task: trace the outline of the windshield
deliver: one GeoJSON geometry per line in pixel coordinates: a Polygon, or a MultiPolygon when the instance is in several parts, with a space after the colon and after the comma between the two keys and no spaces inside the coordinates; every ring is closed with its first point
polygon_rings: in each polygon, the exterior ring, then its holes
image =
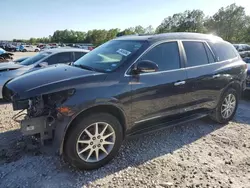
{"type": "Polygon", "coordinates": [[[116,69],[117,68],[125,61],[134,54],[141,48],[144,43],[144,41],[139,41],[114,40],[107,42],[90,52],[85,55],[74,63],[73,65],[76,66],[96,71],[105,72],[110,72],[116,69]]]}
{"type": "Polygon", "coordinates": [[[51,52],[42,52],[40,53],[39,53],[36,55],[32,57],[28,58],[20,63],[22,65],[28,66],[29,65],[33,64],[47,56],[51,54],[51,52]]]}

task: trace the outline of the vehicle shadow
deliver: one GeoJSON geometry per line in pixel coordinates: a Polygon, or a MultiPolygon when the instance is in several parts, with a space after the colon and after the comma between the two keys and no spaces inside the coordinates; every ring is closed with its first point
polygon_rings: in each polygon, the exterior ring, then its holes
{"type": "MultiPolygon", "coordinates": [[[[216,124],[205,118],[206,119],[195,121],[190,123],[169,128],[138,136],[128,137],[124,142],[117,157],[108,164],[96,170],[88,171],[81,171],[73,168],[68,164],[62,160],[59,160],[59,156],[46,151],[46,147],[48,150],[52,147],[47,146],[43,148],[37,147],[28,138],[28,141],[23,138],[18,130],[3,132],[5,133],[0,133],[0,141],[1,139],[0,151],[8,144],[8,148],[4,153],[0,155],[0,170],[1,168],[1,164],[5,163],[4,169],[10,168],[8,164],[16,163],[19,164],[22,172],[31,170],[26,167],[32,165],[32,171],[37,171],[32,178],[24,175],[22,177],[24,181],[31,182],[28,184],[32,187],[34,182],[36,182],[36,187],[44,187],[44,185],[48,185],[47,177],[54,177],[50,180],[56,182],[59,178],[61,182],[66,182],[67,187],[75,187],[69,185],[75,185],[76,182],[82,186],[99,179],[133,166],[138,166],[153,159],[164,155],[171,154],[175,151],[186,146],[207,135],[214,131],[223,127],[223,125],[216,124]],[[45,174],[41,169],[47,169],[46,175],[39,177],[39,173],[45,174]],[[40,179],[32,182],[28,179],[36,179],[40,179]],[[27,160],[27,156],[29,156],[30,160],[27,160]],[[67,182],[71,182],[68,185],[67,182]]],[[[4,185],[5,180],[0,178],[4,185]]]]}
{"type": "Polygon", "coordinates": [[[0,105],[10,104],[11,103],[3,99],[0,99],[0,105]]]}
{"type": "Polygon", "coordinates": [[[249,92],[247,93],[248,95],[245,94],[241,101],[239,103],[238,110],[237,110],[235,118],[233,120],[234,122],[241,123],[250,124],[250,114],[249,116],[250,112],[250,94],[249,92]]]}
{"type": "MultiPolygon", "coordinates": [[[[101,168],[96,170],[93,170],[89,172],[76,170],[77,176],[77,180],[82,186],[101,178],[105,177],[109,175],[120,171],[129,167],[138,166],[144,163],[153,159],[164,155],[171,154],[175,151],[186,146],[207,135],[214,131],[223,127],[223,125],[215,124],[207,119],[196,121],[191,123],[170,128],[163,129],[163,130],[150,133],[138,136],[131,137],[126,139],[117,157],[108,164],[101,168]]],[[[68,166],[64,165],[66,171],[69,170],[68,166]]]]}

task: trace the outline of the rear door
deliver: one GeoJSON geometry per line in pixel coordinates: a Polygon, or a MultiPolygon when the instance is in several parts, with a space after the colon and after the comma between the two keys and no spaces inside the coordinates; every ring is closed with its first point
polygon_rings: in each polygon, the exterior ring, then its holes
{"type": "Polygon", "coordinates": [[[203,110],[212,109],[217,105],[217,99],[221,89],[223,88],[223,82],[225,81],[220,79],[220,72],[219,67],[222,65],[216,64],[216,59],[214,54],[207,42],[203,41],[182,41],[183,47],[185,52],[186,60],[187,73],[188,79],[186,83],[188,88],[192,91],[186,94],[190,104],[187,110],[190,111],[198,109],[205,109],[203,110]]]}

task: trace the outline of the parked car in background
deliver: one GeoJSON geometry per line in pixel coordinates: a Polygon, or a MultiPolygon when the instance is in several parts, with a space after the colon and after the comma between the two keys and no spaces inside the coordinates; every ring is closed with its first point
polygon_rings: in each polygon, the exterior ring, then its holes
{"type": "Polygon", "coordinates": [[[245,86],[247,67],[240,57],[235,48],[229,43],[222,40],[221,38],[209,35],[188,33],[170,33],[147,36],[129,36],[119,37],[98,47],[72,64],[72,66],[64,65],[54,66],[18,77],[9,82],[4,88],[4,97],[12,99],[14,110],[20,110],[27,109],[27,114],[21,122],[21,130],[26,135],[40,135],[41,140],[54,139],[54,145],[72,165],[82,169],[93,169],[101,167],[113,158],[118,152],[123,140],[127,136],[139,134],[152,131],[177,124],[184,123],[207,116],[220,123],[226,123],[234,117],[241,93],[245,86]]]}
{"type": "Polygon", "coordinates": [[[0,55],[6,53],[6,51],[2,48],[0,48],[0,55]]]}
{"type": "Polygon", "coordinates": [[[37,47],[32,45],[21,45],[24,47],[20,50],[23,52],[39,52],[40,50],[41,49],[37,47]]]}
{"type": "Polygon", "coordinates": [[[13,54],[8,52],[3,53],[5,52],[0,50],[0,63],[4,62],[8,62],[12,60],[13,59],[12,55],[13,57],[13,54]]]}
{"type": "Polygon", "coordinates": [[[250,51],[250,45],[246,44],[233,44],[233,45],[237,50],[238,51],[240,52],[245,51],[250,51]]]}
{"type": "Polygon", "coordinates": [[[19,63],[29,58],[30,57],[24,57],[20,58],[13,60],[13,62],[18,63],[19,63]]]}
{"type": "Polygon", "coordinates": [[[19,63],[18,64],[13,62],[11,63],[1,63],[0,66],[0,73],[1,71],[0,80],[0,98],[2,98],[2,89],[5,84],[10,80],[16,77],[26,73],[36,71],[42,68],[44,68],[50,65],[61,64],[59,63],[66,64],[70,64],[75,61],[77,60],[88,52],[87,50],[77,49],[52,49],[42,52],[38,53],[38,54],[27,59],[19,63]]]}
{"type": "Polygon", "coordinates": [[[16,46],[15,46],[11,44],[6,44],[4,47],[5,50],[9,52],[15,52],[16,50],[16,46]]]}
{"type": "Polygon", "coordinates": [[[246,44],[233,44],[233,45],[237,50],[242,58],[249,57],[250,57],[250,45],[246,44]]]}

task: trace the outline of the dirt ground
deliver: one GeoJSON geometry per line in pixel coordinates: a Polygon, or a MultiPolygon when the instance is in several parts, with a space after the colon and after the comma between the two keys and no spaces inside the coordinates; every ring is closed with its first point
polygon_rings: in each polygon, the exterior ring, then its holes
{"type": "Polygon", "coordinates": [[[107,165],[97,170],[89,171],[79,171],[72,168],[56,155],[54,153],[49,146],[41,147],[28,137],[23,137],[18,130],[19,125],[10,118],[14,115],[11,105],[3,102],[0,105],[0,187],[6,188],[11,187],[61,188],[78,187],[155,187],[159,188],[163,187],[187,187],[250,188],[250,97],[241,100],[235,119],[226,125],[220,125],[211,121],[206,118],[198,121],[136,137],[125,140],[118,156],[107,165]]]}

